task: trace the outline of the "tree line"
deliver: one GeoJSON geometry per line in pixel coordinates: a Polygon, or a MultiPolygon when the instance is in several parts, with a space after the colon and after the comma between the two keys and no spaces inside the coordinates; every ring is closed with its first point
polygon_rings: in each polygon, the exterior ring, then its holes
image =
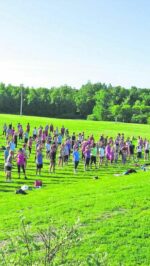
{"type": "MultiPolygon", "coordinates": [[[[108,121],[116,121],[138,123],[150,123],[150,89],[141,89],[136,87],[132,87],[129,89],[119,86],[114,87],[110,85],[99,83],[91,84],[93,83],[89,82],[83,86],[78,90],[66,85],[58,87],[52,87],[51,89],[43,88],[36,88],[23,87],[23,114],[28,115],[43,116],[60,118],[83,119],[95,120],[99,121],[103,120],[108,121]]],[[[20,108],[20,99],[21,87],[17,86],[9,85],[6,86],[4,83],[0,83],[0,113],[19,114],[20,108]]]]}

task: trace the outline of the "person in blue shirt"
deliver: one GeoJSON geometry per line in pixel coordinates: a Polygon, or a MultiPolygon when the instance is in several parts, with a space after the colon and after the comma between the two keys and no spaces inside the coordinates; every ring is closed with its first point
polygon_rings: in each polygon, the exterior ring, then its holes
{"type": "MultiPolygon", "coordinates": [[[[10,148],[9,144],[4,151],[4,164],[5,165],[6,162],[9,155],[10,148]]],[[[6,167],[4,166],[4,169],[6,173],[6,167]]]]}
{"type": "Polygon", "coordinates": [[[4,151],[4,160],[6,163],[7,158],[9,154],[10,148],[9,144],[7,147],[6,145],[6,149],[4,151]]]}
{"type": "Polygon", "coordinates": [[[62,143],[62,135],[60,133],[57,138],[57,142],[60,146],[62,143]]]}
{"type": "Polygon", "coordinates": [[[73,152],[73,156],[74,168],[74,173],[77,173],[77,168],[79,163],[80,157],[80,156],[77,146],[73,152]]]}
{"type": "Polygon", "coordinates": [[[10,149],[11,151],[15,152],[15,150],[16,146],[13,140],[9,143],[10,149]]]}
{"type": "Polygon", "coordinates": [[[36,158],[35,157],[36,161],[36,176],[39,172],[39,175],[41,175],[41,170],[43,167],[43,156],[41,150],[42,149],[37,149],[36,158]]]}

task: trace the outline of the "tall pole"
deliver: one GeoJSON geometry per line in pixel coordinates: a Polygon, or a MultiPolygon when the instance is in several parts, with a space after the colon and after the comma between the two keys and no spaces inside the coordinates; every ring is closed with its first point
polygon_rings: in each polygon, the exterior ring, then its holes
{"type": "Polygon", "coordinates": [[[20,115],[22,116],[23,102],[23,84],[20,84],[20,89],[21,97],[20,101],[21,99],[20,104],[20,115]]]}

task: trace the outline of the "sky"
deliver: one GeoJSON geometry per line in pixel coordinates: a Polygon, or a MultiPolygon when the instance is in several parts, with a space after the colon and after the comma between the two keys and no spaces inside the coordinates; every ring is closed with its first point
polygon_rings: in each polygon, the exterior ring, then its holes
{"type": "Polygon", "coordinates": [[[45,87],[49,88],[66,84],[73,87],[79,88],[90,80],[92,83],[101,82],[115,86],[120,85],[127,88],[134,86],[145,88],[150,88],[150,0],[43,0],[0,0],[0,82],[16,85],[22,84],[32,87],[45,87]]]}

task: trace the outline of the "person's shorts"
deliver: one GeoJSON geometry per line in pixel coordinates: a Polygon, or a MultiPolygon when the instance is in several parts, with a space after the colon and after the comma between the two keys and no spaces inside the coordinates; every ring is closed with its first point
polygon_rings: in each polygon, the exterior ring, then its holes
{"type": "Polygon", "coordinates": [[[18,173],[20,173],[20,169],[22,168],[22,169],[25,174],[25,169],[24,165],[17,165],[18,169],[18,173]]]}
{"type": "Polygon", "coordinates": [[[7,171],[11,171],[12,167],[13,166],[5,166],[5,170],[7,171]]]}
{"type": "Polygon", "coordinates": [[[85,165],[89,165],[90,161],[90,158],[86,158],[85,161],[85,165]]]}
{"type": "Polygon", "coordinates": [[[69,156],[67,154],[66,156],[65,154],[64,159],[65,162],[68,161],[69,156]]]}
{"type": "Polygon", "coordinates": [[[100,159],[104,159],[104,156],[100,156],[100,159]]]}
{"type": "Polygon", "coordinates": [[[130,155],[134,155],[134,152],[132,151],[130,151],[130,155]]]}
{"type": "Polygon", "coordinates": [[[24,140],[24,144],[25,142],[27,145],[28,139],[29,138],[25,138],[24,140]]]}
{"type": "Polygon", "coordinates": [[[137,158],[142,158],[142,153],[140,152],[137,153],[137,158]]]}
{"type": "Polygon", "coordinates": [[[145,150],[145,153],[148,154],[149,154],[149,150],[145,150]]]}
{"type": "Polygon", "coordinates": [[[43,168],[43,164],[37,164],[37,169],[39,169],[43,168]]]}
{"type": "Polygon", "coordinates": [[[22,139],[23,138],[22,134],[19,134],[19,139],[22,139]]]}
{"type": "Polygon", "coordinates": [[[96,164],[96,156],[91,156],[91,165],[92,163],[96,164]]]}
{"type": "Polygon", "coordinates": [[[79,163],[79,161],[75,161],[74,164],[75,169],[77,169],[77,167],[79,163]]]}

